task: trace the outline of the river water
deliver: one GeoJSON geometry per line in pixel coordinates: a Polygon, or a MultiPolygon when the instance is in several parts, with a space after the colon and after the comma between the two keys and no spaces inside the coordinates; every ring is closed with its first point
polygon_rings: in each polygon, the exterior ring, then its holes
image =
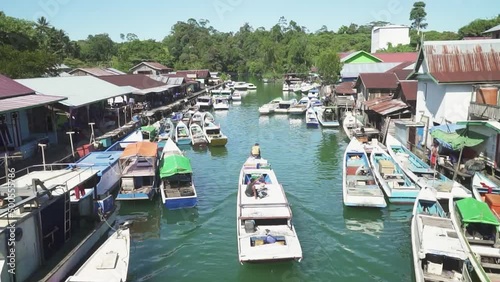
{"type": "Polygon", "coordinates": [[[129,281],[278,281],[287,282],[310,281],[413,281],[411,257],[410,228],[411,206],[391,205],[384,209],[345,208],[342,201],[342,159],[347,139],[341,130],[308,129],[303,118],[290,118],[286,115],[259,117],[258,107],[277,97],[300,99],[296,94],[282,94],[281,84],[263,84],[258,81],[250,81],[258,86],[258,91],[247,93],[239,104],[233,103],[228,112],[216,112],[214,117],[230,140],[225,148],[211,148],[199,151],[183,147],[192,163],[199,204],[194,210],[168,211],[162,207],[158,198],[151,202],[141,203],[120,203],[119,212],[120,220],[133,220],[129,281]],[[237,256],[236,229],[236,198],[239,172],[255,141],[260,143],[263,157],[270,161],[279,181],[283,184],[294,215],[294,223],[303,249],[303,261],[299,262],[240,265],[237,256]]]}

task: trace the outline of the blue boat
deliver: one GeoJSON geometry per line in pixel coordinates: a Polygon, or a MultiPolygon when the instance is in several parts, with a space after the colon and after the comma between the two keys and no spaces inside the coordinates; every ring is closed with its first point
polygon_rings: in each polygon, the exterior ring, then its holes
{"type": "Polygon", "coordinates": [[[405,147],[394,137],[390,135],[387,135],[386,140],[387,149],[392,158],[399,163],[400,167],[409,178],[421,188],[428,187],[433,187],[437,192],[437,199],[449,199],[455,197],[461,198],[474,197],[481,200],[481,196],[475,187],[473,187],[472,192],[457,182],[449,179],[435,170],[405,147]]]}
{"type": "Polygon", "coordinates": [[[197,195],[192,176],[192,169],[190,161],[187,157],[183,156],[182,152],[171,139],[168,139],[163,149],[159,167],[160,187],[160,192],[163,204],[167,209],[172,210],[186,208],[191,208],[197,206],[197,195]]]}
{"type": "Polygon", "coordinates": [[[158,187],[157,171],[158,159],[158,147],[157,143],[145,141],[128,144],[127,146],[120,156],[121,180],[122,180],[121,187],[116,199],[119,200],[148,200],[152,199],[158,187]]]}
{"type": "Polygon", "coordinates": [[[104,151],[100,152],[93,152],[80,159],[74,164],[78,167],[91,167],[95,170],[99,171],[97,175],[99,179],[95,189],[96,196],[95,194],[96,199],[102,199],[111,194],[115,192],[116,188],[118,188],[121,176],[121,173],[119,165],[119,160],[122,152],[116,151],[104,151]]]}
{"type": "Polygon", "coordinates": [[[420,190],[403,171],[394,159],[379,146],[375,145],[372,150],[370,157],[370,161],[372,165],[374,174],[387,197],[391,203],[399,203],[401,204],[414,203],[420,190]]]}

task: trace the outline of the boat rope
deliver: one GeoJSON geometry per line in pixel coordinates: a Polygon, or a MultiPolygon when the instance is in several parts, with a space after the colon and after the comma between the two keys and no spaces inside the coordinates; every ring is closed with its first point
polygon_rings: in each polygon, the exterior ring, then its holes
{"type": "Polygon", "coordinates": [[[98,214],[102,222],[103,220],[108,226],[112,230],[116,232],[117,231],[114,227],[109,224],[106,218],[102,212],[102,210],[99,206],[98,210],[98,214]]]}

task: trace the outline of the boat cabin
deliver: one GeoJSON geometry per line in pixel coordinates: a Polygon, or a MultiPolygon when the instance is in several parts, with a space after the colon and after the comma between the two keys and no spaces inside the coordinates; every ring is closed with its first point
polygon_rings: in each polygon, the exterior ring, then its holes
{"type": "Polygon", "coordinates": [[[498,231],[500,224],[497,218],[486,203],[472,198],[465,198],[455,202],[455,204],[460,216],[460,221],[466,237],[470,244],[490,245],[491,246],[499,244],[498,231]]]}
{"type": "Polygon", "coordinates": [[[145,126],[141,127],[142,139],[143,140],[147,140],[152,142],[155,141],[158,131],[157,133],[157,129],[155,126],[149,125],[150,126],[145,126]]]}
{"type": "Polygon", "coordinates": [[[355,138],[362,143],[366,143],[372,140],[373,139],[378,139],[380,135],[380,131],[376,129],[372,128],[369,128],[361,127],[359,128],[354,128],[352,129],[352,133],[355,138]]]}
{"type": "Polygon", "coordinates": [[[120,165],[122,172],[122,183],[120,192],[117,199],[128,198],[127,194],[135,195],[136,194],[141,194],[148,195],[144,197],[150,198],[157,185],[156,180],[156,171],[157,165],[158,147],[157,143],[149,142],[139,142],[127,145],[120,158],[120,165]]]}
{"type": "Polygon", "coordinates": [[[194,189],[192,179],[192,167],[188,158],[174,153],[173,155],[165,156],[161,161],[159,172],[163,186],[164,192],[166,198],[190,197],[196,195],[194,189]]]}

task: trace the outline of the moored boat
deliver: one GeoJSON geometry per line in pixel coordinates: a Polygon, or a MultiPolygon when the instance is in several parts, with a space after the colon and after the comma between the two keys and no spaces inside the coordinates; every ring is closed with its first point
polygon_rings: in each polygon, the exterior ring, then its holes
{"type": "Polygon", "coordinates": [[[177,147],[175,143],[168,139],[163,149],[159,167],[160,191],[163,205],[170,210],[195,207],[197,203],[197,195],[192,176],[193,171],[189,159],[183,155],[182,151],[177,147]]]}
{"type": "Polygon", "coordinates": [[[415,184],[421,188],[428,186],[437,190],[437,198],[442,200],[449,199],[453,197],[458,197],[462,198],[471,197],[480,198],[480,195],[474,187],[472,192],[457,182],[449,179],[432,168],[426,163],[405,147],[394,137],[390,135],[386,135],[386,144],[388,152],[394,160],[396,160],[404,172],[415,184]]]}
{"type": "Polygon", "coordinates": [[[352,131],[351,130],[355,128],[359,128],[363,126],[363,124],[356,117],[351,111],[348,111],[344,113],[344,117],[342,121],[343,128],[346,135],[349,140],[353,137],[352,131]]]}
{"type": "Polygon", "coordinates": [[[158,135],[158,142],[164,141],[168,139],[170,139],[174,137],[174,133],[175,127],[171,119],[169,118],[167,118],[162,120],[163,126],[162,126],[159,134],[158,135]]]}
{"type": "Polygon", "coordinates": [[[305,113],[309,106],[309,99],[306,97],[304,97],[300,99],[297,104],[291,106],[288,110],[288,114],[293,115],[302,115],[305,113]]]}
{"type": "Polygon", "coordinates": [[[247,90],[257,90],[257,89],[256,85],[255,85],[251,83],[247,83],[247,90]]]}
{"type": "Polygon", "coordinates": [[[213,100],[211,96],[199,96],[197,99],[197,105],[198,105],[200,109],[211,109],[213,106],[213,100]]]}
{"type": "Polygon", "coordinates": [[[179,145],[187,145],[191,144],[191,139],[190,132],[188,126],[183,122],[181,121],[177,123],[175,130],[175,142],[179,145]]]}
{"type": "Polygon", "coordinates": [[[245,82],[235,82],[234,86],[234,90],[245,91],[248,89],[248,84],[245,82]]]}
{"type": "Polygon", "coordinates": [[[467,265],[468,254],[466,248],[459,239],[451,219],[446,217],[446,213],[436,198],[436,191],[429,187],[421,188],[414,205],[411,223],[411,238],[413,265],[415,276],[417,282],[438,281],[472,281],[467,265]]]}
{"type": "Polygon", "coordinates": [[[277,107],[274,109],[274,113],[285,114],[287,114],[289,109],[296,104],[297,104],[297,100],[295,99],[291,99],[289,100],[283,100],[279,102],[277,107]]]}
{"type": "Polygon", "coordinates": [[[375,146],[370,155],[370,161],[372,165],[374,174],[387,197],[391,203],[414,203],[417,196],[420,190],[402,170],[394,159],[379,146],[375,146]]]}
{"type": "Polygon", "coordinates": [[[483,195],[488,194],[500,194],[500,185],[495,181],[491,179],[491,178],[480,172],[475,172],[473,177],[472,180],[472,186],[476,189],[478,190],[479,194],[483,195]]]}
{"type": "Polygon", "coordinates": [[[362,146],[357,140],[353,138],[345,150],[343,164],[343,199],[344,205],[349,206],[370,207],[383,208],[387,206],[383,193],[379,187],[369,164],[368,158],[362,146]]]}
{"type": "Polygon", "coordinates": [[[205,136],[210,146],[224,146],[227,144],[228,140],[227,136],[225,136],[222,132],[220,128],[220,126],[216,125],[211,121],[205,120],[203,128],[205,136]]]}
{"type": "Polygon", "coordinates": [[[315,107],[314,109],[316,110],[318,121],[322,127],[329,128],[335,128],[340,126],[339,119],[338,121],[336,110],[338,110],[334,107],[328,107],[322,106],[320,107],[315,107]]]}
{"type": "Polygon", "coordinates": [[[292,222],[292,212],[282,185],[278,181],[274,172],[266,160],[250,157],[244,164],[240,172],[238,185],[237,204],[237,220],[236,225],[237,231],[238,255],[240,263],[247,262],[256,262],[294,260],[302,260],[302,251],[295,228],[292,222]],[[255,182],[255,178],[260,178],[262,182],[259,187],[256,187],[256,197],[252,194],[247,194],[248,186],[255,182]]]}
{"type": "Polygon", "coordinates": [[[209,142],[206,139],[205,135],[202,128],[199,124],[196,123],[192,123],[190,127],[190,134],[192,142],[191,144],[194,146],[200,146],[205,145],[209,142]]]}
{"type": "Polygon", "coordinates": [[[213,109],[216,110],[229,110],[229,102],[227,98],[215,97],[214,100],[213,109]]]}
{"type": "Polygon", "coordinates": [[[306,126],[309,127],[314,128],[318,128],[319,126],[319,122],[316,113],[313,108],[309,108],[306,112],[306,126]]]}
{"type": "Polygon", "coordinates": [[[279,105],[283,100],[281,97],[279,97],[270,101],[270,102],[259,107],[259,113],[263,115],[273,113],[274,111],[279,105]]]}
{"type": "Polygon", "coordinates": [[[92,255],[74,274],[67,279],[66,282],[80,282],[84,281],[91,282],[96,281],[123,282],[127,280],[128,269],[130,256],[130,232],[127,222],[118,228],[92,255]]]}
{"type": "Polygon", "coordinates": [[[232,94],[232,100],[235,101],[241,101],[242,99],[242,92],[240,91],[234,91],[232,94]]]}
{"type": "Polygon", "coordinates": [[[121,188],[117,196],[116,200],[148,200],[152,199],[158,188],[157,174],[156,172],[158,164],[158,147],[157,143],[143,141],[127,145],[120,158],[121,176],[121,188]]]}

